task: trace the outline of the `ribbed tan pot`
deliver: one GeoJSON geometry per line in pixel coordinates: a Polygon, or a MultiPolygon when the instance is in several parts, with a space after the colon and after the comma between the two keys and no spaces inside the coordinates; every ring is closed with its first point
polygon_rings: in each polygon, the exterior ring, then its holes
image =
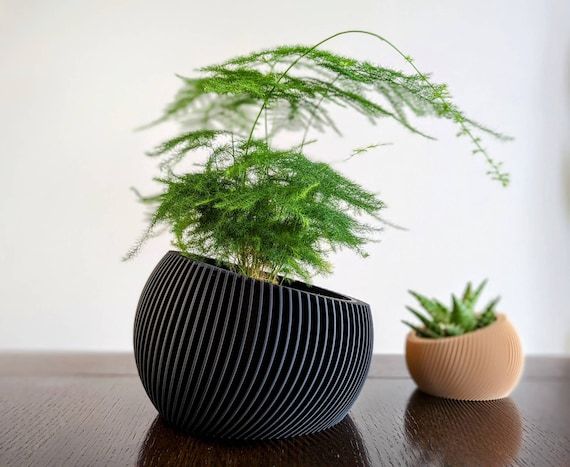
{"type": "Polygon", "coordinates": [[[433,339],[418,337],[413,331],[408,334],[406,344],[406,362],[411,376],[422,391],[435,396],[460,400],[492,400],[507,397],[516,386],[521,376],[524,364],[524,357],[520,339],[515,329],[505,315],[498,315],[496,321],[488,326],[461,336],[433,339]]]}

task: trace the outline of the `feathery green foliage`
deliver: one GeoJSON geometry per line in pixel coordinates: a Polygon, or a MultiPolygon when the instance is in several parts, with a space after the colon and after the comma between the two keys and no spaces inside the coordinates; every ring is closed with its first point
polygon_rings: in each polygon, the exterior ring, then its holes
{"type": "Polygon", "coordinates": [[[175,237],[175,244],[184,253],[213,257],[226,264],[234,264],[239,272],[249,276],[276,282],[278,275],[300,277],[309,281],[311,273],[325,273],[330,271],[330,265],[326,260],[326,254],[340,246],[351,248],[363,254],[362,247],[375,229],[359,221],[350,214],[364,213],[374,215],[383,205],[375,196],[343,177],[326,164],[313,162],[299,152],[274,150],[263,141],[254,140],[247,146],[245,142],[219,147],[208,160],[202,171],[159,179],[165,186],[165,192],[143,200],[158,205],[151,221],[151,228],[158,223],[170,224],[175,237]]]}
{"type": "Polygon", "coordinates": [[[486,284],[486,279],[474,291],[469,281],[462,296],[458,297],[452,294],[451,306],[448,308],[436,299],[430,299],[414,291],[408,291],[418,302],[427,314],[423,314],[409,306],[405,307],[421,322],[420,326],[404,321],[403,322],[417,333],[420,337],[433,338],[438,338],[461,335],[489,325],[496,320],[495,307],[499,300],[499,296],[493,300],[478,314],[475,310],[476,304],[486,284]]]}
{"type": "MultiPolygon", "coordinates": [[[[433,117],[447,119],[458,125],[460,134],[468,136],[490,165],[490,175],[506,185],[508,177],[482,147],[480,135],[508,139],[468,118],[452,103],[446,85],[433,83],[413,65],[409,58],[380,36],[362,31],[346,31],[334,35],[314,46],[283,46],[234,58],[222,63],[201,68],[197,77],[180,77],[182,86],[157,123],[174,119],[182,124],[182,131],[147,154],[158,159],[163,175],[157,179],[165,188],[161,194],[140,199],[154,207],[148,231],[126,257],[132,257],[159,224],[170,225],[175,243],[184,253],[212,257],[251,277],[273,281],[279,278],[299,277],[308,280],[311,275],[330,271],[327,254],[340,248],[352,249],[360,254],[382,221],[378,214],[384,205],[377,197],[323,163],[312,162],[305,152],[309,130],[341,132],[330,115],[332,105],[349,108],[364,116],[373,124],[384,118],[392,119],[417,135],[432,138],[419,128],[411,117],[433,117]],[[415,72],[410,74],[318,49],[321,44],[340,34],[361,33],[375,36],[387,43],[410,63],[415,72]],[[207,155],[206,163],[196,172],[175,173],[184,157],[194,153],[207,155]],[[298,146],[277,149],[272,140],[279,132],[299,133],[298,146]]],[[[375,144],[356,149],[351,157],[381,145],[375,144]]]]}
{"type": "Polygon", "coordinates": [[[272,136],[283,130],[296,131],[311,128],[323,131],[329,128],[341,134],[330,115],[328,106],[335,105],[352,109],[366,117],[373,124],[384,118],[393,119],[413,133],[432,139],[412,121],[411,117],[436,117],[452,121],[458,128],[457,136],[469,136],[473,145],[472,153],[484,155],[489,167],[489,175],[504,185],[508,184],[508,174],[501,170],[501,163],[492,159],[482,145],[482,136],[487,136],[505,141],[511,138],[488,128],[469,118],[452,101],[446,84],[433,83],[426,74],[418,72],[410,74],[306,46],[283,46],[228,60],[221,64],[201,68],[202,76],[195,78],[180,77],[183,83],[173,102],[168,105],[160,121],[176,118],[191,126],[197,125],[203,128],[220,128],[246,136],[254,130],[259,122],[254,115],[261,105],[269,115],[268,135],[272,136]],[[293,63],[294,67],[284,74],[283,70],[293,63]],[[250,128],[253,120],[255,128],[250,128]]]}

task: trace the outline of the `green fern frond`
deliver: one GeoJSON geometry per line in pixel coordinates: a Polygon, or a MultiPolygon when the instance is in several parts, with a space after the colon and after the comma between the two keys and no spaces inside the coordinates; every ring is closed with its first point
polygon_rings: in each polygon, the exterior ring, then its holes
{"type": "Polygon", "coordinates": [[[222,262],[235,264],[239,271],[249,276],[275,281],[279,277],[301,277],[307,281],[314,273],[325,274],[330,271],[330,265],[325,258],[327,251],[347,248],[360,252],[376,228],[357,220],[357,215],[376,215],[384,205],[375,196],[344,177],[326,164],[311,161],[300,152],[292,150],[275,150],[262,141],[256,140],[247,144],[243,140],[212,154],[203,171],[158,179],[165,187],[165,192],[149,199],[157,206],[152,218],[152,225],[163,223],[171,226],[177,244],[183,252],[214,257],[222,262]]]}
{"type": "Polygon", "coordinates": [[[279,47],[234,58],[223,63],[200,68],[201,76],[195,78],[181,77],[183,86],[174,99],[167,107],[160,121],[175,118],[207,128],[221,128],[242,134],[249,129],[256,109],[263,105],[273,115],[272,128],[268,130],[270,136],[284,130],[299,131],[308,125],[320,130],[332,129],[341,133],[328,114],[328,106],[334,105],[353,109],[374,123],[383,118],[393,119],[412,132],[428,138],[434,138],[417,127],[410,117],[431,117],[448,119],[459,127],[458,135],[467,135],[472,140],[474,152],[484,156],[490,168],[489,175],[504,184],[508,183],[508,174],[502,171],[500,163],[493,160],[482,145],[481,134],[504,141],[510,138],[487,127],[466,116],[452,101],[447,85],[431,82],[429,75],[417,72],[411,74],[307,46],[297,45],[279,47]],[[285,75],[283,71],[295,63],[285,75]]]}

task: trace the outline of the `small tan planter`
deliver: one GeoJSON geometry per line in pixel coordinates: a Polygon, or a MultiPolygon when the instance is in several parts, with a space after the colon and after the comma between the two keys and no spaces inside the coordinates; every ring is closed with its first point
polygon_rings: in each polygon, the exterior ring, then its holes
{"type": "Polygon", "coordinates": [[[505,315],[498,315],[496,321],[488,326],[461,336],[436,339],[418,337],[413,331],[408,334],[406,344],[406,361],[410,374],[420,389],[429,394],[450,399],[467,400],[492,400],[507,397],[516,386],[522,374],[524,359],[520,339],[515,329],[505,315]]]}

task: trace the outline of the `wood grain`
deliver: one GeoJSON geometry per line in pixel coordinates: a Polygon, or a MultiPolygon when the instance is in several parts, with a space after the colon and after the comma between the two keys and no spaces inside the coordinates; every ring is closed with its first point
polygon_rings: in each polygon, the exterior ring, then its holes
{"type": "Polygon", "coordinates": [[[347,418],[333,429],[315,435],[271,442],[228,443],[196,438],[179,433],[164,424],[148,400],[138,379],[131,356],[122,354],[88,355],[54,354],[2,354],[0,358],[0,466],[51,466],[102,465],[116,466],[201,465],[209,466],[302,465],[318,466],[417,465],[570,465],[570,358],[529,358],[522,382],[511,398],[498,401],[464,403],[432,398],[417,391],[408,376],[402,356],[376,356],[361,396],[347,418]]]}

